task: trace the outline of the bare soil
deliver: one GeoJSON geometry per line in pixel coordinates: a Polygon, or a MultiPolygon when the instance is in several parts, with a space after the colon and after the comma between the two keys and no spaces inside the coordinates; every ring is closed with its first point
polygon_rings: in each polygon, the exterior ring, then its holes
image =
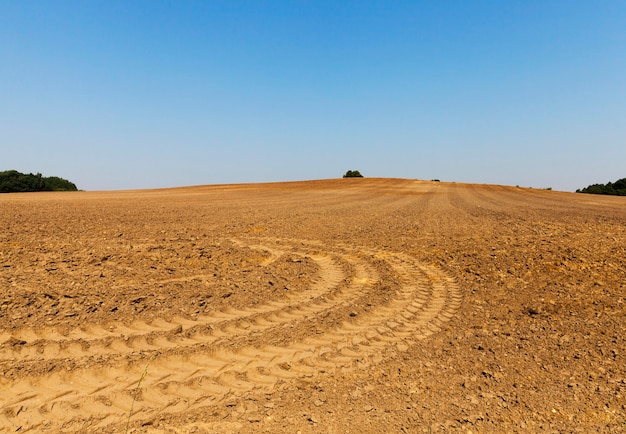
{"type": "Polygon", "coordinates": [[[588,195],[497,186],[428,182],[397,179],[341,179],[273,184],[225,185],[138,191],[10,194],[0,197],[0,432],[181,433],[240,433],[625,432],[626,423],[626,198],[588,195]]]}

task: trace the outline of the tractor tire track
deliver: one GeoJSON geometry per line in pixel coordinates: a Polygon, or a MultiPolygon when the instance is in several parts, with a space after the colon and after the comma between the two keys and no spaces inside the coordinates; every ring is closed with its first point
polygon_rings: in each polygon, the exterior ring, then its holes
{"type": "Polygon", "coordinates": [[[1,379],[0,430],[38,431],[81,428],[98,429],[120,426],[130,416],[132,421],[148,420],[164,413],[177,413],[214,405],[230,395],[272,390],[278,381],[363,368],[380,362],[385,356],[406,350],[412,344],[440,330],[462,304],[460,291],[454,279],[438,268],[420,263],[409,255],[386,252],[362,251],[358,255],[350,254],[354,249],[340,246],[330,249],[312,242],[260,238],[253,241],[238,241],[241,245],[268,252],[273,256],[285,253],[308,256],[315,260],[320,270],[318,280],[308,289],[285,301],[275,301],[245,309],[223,311],[194,321],[179,319],[146,323],[139,321],[112,331],[98,326],[88,326],[64,336],[14,334],[7,339],[40,338],[54,349],[33,354],[33,348],[3,349],[0,357],[36,362],[71,358],[78,366],[69,370],[54,370],[46,375],[15,380],[1,379]],[[386,284],[385,301],[378,301],[365,311],[297,338],[292,337],[293,328],[306,322],[347,309],[353,304],[365,300],[380,300],[374,292],[386,284]],[[112,356],[106,368],[91,366],[85,359],[112,356]],[[387,285],[382,275],[392,278],[392,283],[387,285]],[[282,344],[265,344],[277,340],[282,344]]]}
{"type": "MultiPolygon", "coordinates": [[[[0,361],[19,360],[23,362],[51,360],[67,357],[85,357],[104,354],[118,354],[125,351],[130,352],[138,350],[158,350],[165,346],[181,347],[202,343],[209,344],[224,336],[231,337],[254,330],[260,330],[293,319],[285,316],[295,311],[294,319],[306,314],[314,314],[326,308],[332,307],[333,303],[328,301],[321,301],[320,297],[329,297],[332,291],[339,292],[334,296],[348,300],[355,295],[354,291],[339,291],[338,286],[345,277],[340,265],[348,265],[347,261],[329,256],[311,256],[321,270],[316,282],[305,292],[299,292],[281,301],[271,301],[263,305],[241,309],[226,309],[191,320],[176,316],[170,320],[157,319],[149,323],[144,321],[136,321],[128,325],[118,323],[109,325],[86,325],[63,334],[53,327],[36,330],[26,328],[0,335],[0,341],[4,341],[4,345],[0,346],[0,361]],[[247,319],[255,323],[238,333],[236,322],[242,319],[247,319]],[[150,344],[155,338],[162,342],[150,344]],[[165,344],[163,340],[170,340],[172,344],[165,344]]],[[[167,281],[188,281],[198,276],[192,276],[175,279],[167,279],[167,281]]],[[[279,256],[286,252],[274,249],[272,255],[279,256]]],[[[360,273],[369,272],[361,269],[360,273]]]]}

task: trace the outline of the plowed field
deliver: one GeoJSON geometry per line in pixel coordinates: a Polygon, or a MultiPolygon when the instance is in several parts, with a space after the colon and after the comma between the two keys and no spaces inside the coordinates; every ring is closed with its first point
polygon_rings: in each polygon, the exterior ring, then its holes
{"type": "Polygon", "coordinates": [[[626,432],[626,199],[508,187],[384,179],[342,179],[304,182],[209,186],[141,191],[11,194],[0,196],[0,432],[180,433],[517,432],[626,432]]]}

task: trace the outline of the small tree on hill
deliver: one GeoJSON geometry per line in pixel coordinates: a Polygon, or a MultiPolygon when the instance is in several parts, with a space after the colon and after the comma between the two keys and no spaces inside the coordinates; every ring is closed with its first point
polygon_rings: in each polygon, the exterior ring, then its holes
{"type": "Polygon", "coordinates": [[[343,176],[343,178],[348,178],[363,177],[363,175],[357,170],[348,170],[343,176]]]}

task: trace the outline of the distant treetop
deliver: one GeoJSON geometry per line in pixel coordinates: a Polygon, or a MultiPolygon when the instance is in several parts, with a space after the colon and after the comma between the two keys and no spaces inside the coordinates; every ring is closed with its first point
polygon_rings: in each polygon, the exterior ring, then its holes
{"type": "Polygon", "coordinates": [[[359,171],[358,170],[352,171],[353,170],[348,170],[343,176],[343,178],[350,178],[359,177],[363,177],[359,171]]]}
{"type": "Polygon", "coordinates": [[[53,176],[49,177],[43,177],[41,173],[33,174],[24,174],[14,170],[0,172],[0,193],[21,192],[52,191],[78,191],[75,184],[65,179],[53,176]]]}
{"type": "Polygon", "coordinates": [[[593,184],[581,189],[576,190],[577,193],[600,194],[607,195],[611,195],[626,196],[626,178],[622,178],[613,183],[610,182],[606,184],[593,184]]]}

